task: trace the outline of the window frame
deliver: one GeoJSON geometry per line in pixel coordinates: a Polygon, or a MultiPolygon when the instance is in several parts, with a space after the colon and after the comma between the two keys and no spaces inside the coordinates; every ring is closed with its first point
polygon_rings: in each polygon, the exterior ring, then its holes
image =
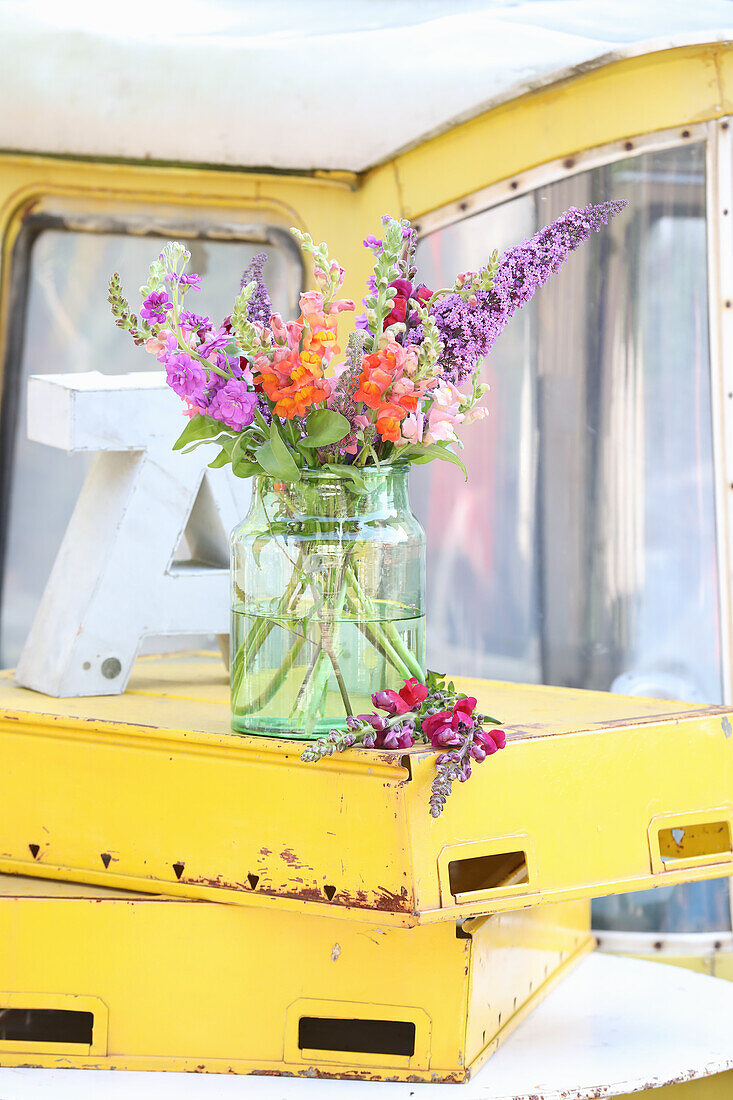
{"type": "MultiPolygon", "coordinates": [[[[647,153],[698,143],[705,145],[708,313],[712,441],[714,478],[714,507],[718,571],[719,633],[723,703],[733,703],[733,544],[729,533],[733,530],[733,115],[654,132],[589,148],[570,156],[549,160],[427,212],[414,223],[420,241],[436,231],[530,193],[539,188],[591,170],[647,153]]],[[[686,953],[703,955],[724,948],[733,951],[733,932],[661,934],[617,931],[600,935],[619,951],[675,951],[683,943],[686,953]]],[[[733,876],[729,881],[729,908],[733,924],[733,876]]]]}
{"type": "Polygon", "coordinates": [[[269,246],[281,252],[292,275],[289,288],[289,312],[296,313],[299,295],[305,286],[305,268],[301,249],[294,236],[281,226],[268,221],[252,221],[252,210],[240,222],[235,211],[206,206],[133,204],[127,201],[99,204],[79,196],[68,199],[53,195],[37,196],[31,208],[27,206],[20,211],[6,237],[11,243],[6,256],[3,339],[0,354],[0,517],[0,615],[4,604],[5,573],[17,433],[25,430],[18,417],[20,403],[32,251],[37,238],[47,230],[61,230],[72,233],[113,234],[164,240],[177,238],[269,246]]]}

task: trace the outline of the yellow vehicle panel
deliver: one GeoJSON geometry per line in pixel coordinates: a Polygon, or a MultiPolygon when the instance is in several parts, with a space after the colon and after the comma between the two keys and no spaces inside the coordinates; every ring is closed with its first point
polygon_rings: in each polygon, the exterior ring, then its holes
{"type": "Polygon", "coordinates": [[[0,1009],[15,1035],[0,1041],[0,1065],[177,1070],[457,1082],[467,1080],[562,975],[592,947],[588,903],[578,902],[476,920],[463,929],[452,922],[406,930],[284,912],[161,898],[0,875],[0,1009]]]}
{"type": "Polygon", "coordinates": [[[433,752],[353,752],[304,765],[299,743],[229,733],[227,685],[219,657],[209,654],[141,660],[129,692],[119,697],[55,700],[14,686],[7,673],[0,680],[0,870],[118,887],[391,924],[427,923],[728,874],[733,870],[731,843],[733,808],[731,710],[552,688],[471,681],[461,685],[506,724],[508,748],[474,769],[470,783],[456,786],[440,819],[428,815],[428,795],[435,768],[433,752]]]}

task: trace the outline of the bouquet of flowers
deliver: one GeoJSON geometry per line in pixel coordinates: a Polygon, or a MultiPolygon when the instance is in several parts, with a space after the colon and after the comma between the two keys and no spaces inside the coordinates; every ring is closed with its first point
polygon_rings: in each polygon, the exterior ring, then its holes
{"type": "Polygon", "coordinates": [[[615,201],[566,211],[556,222],[500,256],[495,251],[480,270],[458,274],[452,287],[434,290],[417,281],[415,261],[416,233],[407,220],[384,216],[381,240],[369,235],[363,244],[374,253],[374,271],[342,356],[338,322],[356,309],[354,301],[341,297],[345,269],[306,233],[293,229],[311,263],[313,288],[300,295],[300,316],[287,320],[273,310],[263,275],[266,254],[256,256],[245,272],[231,314],[218,324],[188,308],[189,293],[201,290],[200,276],[187,270],[191,255],[179,242],[168,243],[150,267],[138,316],[131,312],[116,274],[110,280],[109,299],[116,324],[164,365],[168,384],[183,401],[187,423],[173,447],[185,451],[208,443],[218,447],[211,467],[231,466],[234,474],[277,489],[277,515],[264,510],[264,536],[287,557],[288,580],[264,617],[252,616],[233,632],[232,663],[233,723],[246,730],[258,711],[280,698],[300,661],[305,660],[284,721],[308,736],[328,728],[326,701],[329,682],[342,710],[329,735],[304,754],[310,760],[354,744],[403,748],[421,739],[443,747],[432,813],[438,813],[451,782],[468,776],[471,764],[504,745],[498,730],[485,735],[473,701],[457,695],[453,687],[424,674],[420,644],[410,642],[360,582],[357,544],[342,542],[340,556],[312,552],[315,539],[342,538],[352,512],[342,504],[325,503],[313,472],[337,476],[353,501],[366,494],[368,474],[442,459],[463,468],[457,430],[487,415],[478,368],[508,321],[559,268],[571,252],[624,208],[625,202],[615,201]],[[376,707],[387,715],[355,716],[335,622],[348,615],[383,661],[380,667],[405,680],[405,688],[371,693],[376,707]],[[277,668],[261,684],[257,665],[279,631],[290,639],[277,668]],[[312,542],[294,552],[286,537],[294,526],[312,542]]]}

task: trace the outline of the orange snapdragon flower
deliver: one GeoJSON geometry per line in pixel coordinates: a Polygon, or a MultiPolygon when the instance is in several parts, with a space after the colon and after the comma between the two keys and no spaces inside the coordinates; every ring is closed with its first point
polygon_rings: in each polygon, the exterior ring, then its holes
{"type": "Polygon", "coordinates": [[[312,404],[322,401],[327,395],[327,386],[323,377],[322,357],[313,351],[304,351],[299,355],[294,349],[286,359],[279,362],[276,369],[264,370],[255,378],[274,405],[274,414],[289,419],[295,416],[302,416],[312,404]]]}
{"type": "Polygon", "coordinates": [[[358,387],[354,395],[354,400],[374,409],[378,408],[391,384],[401,377],[406,357],[404,349],[394,341],[391,341],[378,351],[364,357],[358,387]]]}
{"type": "Polygon", "coordinates": [[[378,433],[382,439],[397,443],[401,436],[401,423],[408,413],[402,406],[391,402],[385,402],[379,406],[375,425],[378,433]]]}

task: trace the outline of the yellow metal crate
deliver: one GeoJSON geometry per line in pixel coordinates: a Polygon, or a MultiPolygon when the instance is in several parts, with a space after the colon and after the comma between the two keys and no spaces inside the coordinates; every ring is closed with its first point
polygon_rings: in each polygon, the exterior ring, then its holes
{"type": "Polygon", "coordinates": [[[406,929],[271,910],[154,897],[12,876],[0,876],[0,1065],[178,1070],[450,1081],[465,1081],[568,968],[593,946],[587,902],[575,902],[468,921],[463,927],[451,922],[406,929]]]}
{"type": "Polygon", "coordinates": [[[141,660],[128,694],[116,697],[56,700],[14,687],[8,673],[0,678],[0,870],[166,894],[394,924],[412,925],[730,874],[733,809],[731,710],[544,687],[464,681],[463,689],[478,696],[480,708],[500,716],[510,734],[507,748],[476,767],[469,783],[456,786],[440,819],[429,818],[428,797],[435,766],[433,752],[351,752],[310,765],[300,762],[302,744],[230,734],[226,678],[217,656],[141,660]]]}

